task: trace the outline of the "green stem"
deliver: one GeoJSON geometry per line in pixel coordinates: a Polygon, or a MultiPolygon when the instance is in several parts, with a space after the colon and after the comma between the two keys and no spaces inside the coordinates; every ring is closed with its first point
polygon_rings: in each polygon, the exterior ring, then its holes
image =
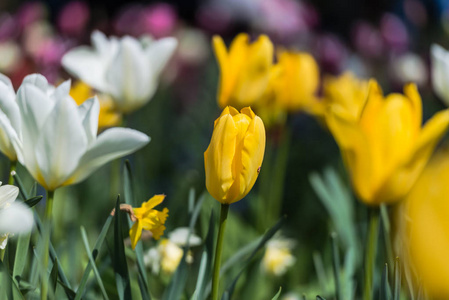
{"type": "Polygon", "coordinates": [[[371,300],[373,296],[373,277],[375,266],[376,254],[378,245],[379,225],[379,208],[369,208],[369,230],[366,242],[365,265],[364,291],[363,296],[363,300],[371,300]]]}
{"type": "Polygon", "coordinates": [[[217,242],[215,252],[214,267],[212,283],[212,300],[217,300],[219,291],[219,282],[220,268],[224,234],[229,208],[229,204],[221,204],[219,227],[217,242]]]}
{"type": "Polygon", "coordinates": [[[17,161],[11,161],[10,164],[10,168],[8,184],[11,185],[15,184],[14,183],[14,181],[13,172],[15,172],[16,171],[17,161]]]}
{"type": "Polygon", "coordinates": [[[47,272],[49,261],[49,247],[51,234],[52,224],[52,211],[54,196],[54,191],[47,191],[46,208],[44,216],[44,229],[43,233],[44,237],[44,248],[42,253],[43,257],[43,267],[41,277],[41,285],[42,283],[41,292],[41,300],[46,300],[48,292],[48,283],[49,285],[48,279],[47,272]]]}
{"type": "Polygon", "coordinates": [[[7,248],[3,249],[0,249],[0,261],[3,261],[5,253],[5,249],[7,248]]]}

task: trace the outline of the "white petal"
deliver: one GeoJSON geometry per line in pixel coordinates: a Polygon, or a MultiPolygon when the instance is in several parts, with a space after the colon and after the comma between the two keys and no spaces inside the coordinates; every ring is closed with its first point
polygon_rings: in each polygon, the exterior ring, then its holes
{"type": "Polygon", "coordinates": [[[33,214],[32,213],[28,206],[21,202],[13,202],[8,208],[0,210],[0,233],[9,233],[16,234],[23,233],[27,232],[31,230],[34,224],[33,214]]]}
{"type": "Polygon", "coordinates": [[[436,94],[444,101],[446,105],[449,105],[449,52],[440,46],[435,44],[434,43],[431,47],[432,79],[433,87],[436,94]]]}
{"type": "Polygon", "coordinates": [[[120,110],[124,112],[129,112],[141,107],[149,100],[154,92],[152,71],[150,69],[149,62],[145,57],[143,50],[139,41],[133,38],[127,36],[121,39],[119,51],[112,62],[106,73],[106,78],[109,92],[113,97],[120,110]]]}
{"type": "Polygon", "coordinates": [[[19,191],[18,187],[11,185],[3,185],[5,186],[0,186],[0,210],[4,209],[7,207],[16,200],[19,193],[19,191]]]}
{"type": "Polygon", "coordinates": [[[41,90],[45,93],[47,93],[48,86],[48,82],[46,78],[42,75],[40,74],[32,74],[26,76],[23,81],[22,84],[23,85],[27,83],[35,86],[41,90]]]}
{"type": "Polygon", "coordinates": [[[78,112],[80,116],[86,135],[88,141],[88,145],[89,145],[96,140],[97,133],[98,129],[98,121],[100,109],[99,101],[96,96],[88,99],[81,104],[78,108],[78,112]]]}
{"type": "Polygon", "coordinates": [[[100,54],[88,47],[83,46],[72,49],[64,55],[61,62],[64,67],[69,73],[83,81],[94,88],[104,92],[106,91],[105,76],[107,61],[100,54]]]}
{"type": "Polygon", "coordinates": [[[78,112],[78,108],[75,102],[66,96],[58,99],[53,110],[47,118],[43,126],[39,137],[35,146],[35,150],[37,162],[48,189],[53,190],[63,184],[76,168],[81,157],[85,152],[87,148],[87,138],[78,112]]]}
{"type": "Polygon", "coordinates": [[[12,83],[10,79],[5,75],[1,73],[0,74],[0,82],[7,86],[9,89],[14,91],[12,83]]]}
{"type": "Polygon", "coordinates": [[[177,47],[178,43],[176,39],[171,37],[160,39],[156,41],[149,45],[146,51],[147,56],[151,63],[151,69],[153,73],[157,76],[161,73],[172,56],[177,47]]]}
{"type": "Polygon", "coordinates": [[[54,101],[56,101],[61,98],[69,96],[71,85],[71,80],[66,80],[57,87],[55,89],[52,93],[51,96],[52,97],[54,101]]]}
{"type": "Polygon", "coordinates": [[[5,114],[10,121],[14,129],[18,132],[20,132],[20,121],[21,123],[19,108],[16,101],[16,95],[10,81],[7,77],[0,73],[0,108],[5,114]]]}
{"type": "Polygon", "coordinates": [[[1,109],[0,112],[0,151],[6,155],[11,161],[17,160],[17,152],[21,157],[21,142],[16,132],[12,126],[9,118],[5,115],[1,109]]]}
{"type": "Polygon", "coordinates": [[[112,160],[134,152],[146,145],[151,139],[145,134],[135,130],[126,128],[111,128],[99,135],[98,138],[92,146],[81,159],[78,168],[74,174],[65,184],[71,184],[79,182],[83,180],[100,167],[112,160]]]}

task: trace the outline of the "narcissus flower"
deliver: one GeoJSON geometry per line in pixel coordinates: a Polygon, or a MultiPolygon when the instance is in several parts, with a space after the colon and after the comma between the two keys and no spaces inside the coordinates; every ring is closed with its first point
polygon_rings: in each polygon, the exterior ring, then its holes
{"type": "Polygon", "coordinates": [[[262,266],[263,270],[269,274],[276,276],[281,276],[295,263],[296,259],[291,252],[295,245],[294,241],[290,239],[281,238],[277,238],[269,241],[266,246],[265,254],[262,260],[262,266]]]}
{"type": "Polygon", "coordinates": [[[37,74],[33,74],[25,78],[17,93],[17,101],[20,109],[21,131],[22,138],[16,149],[19,161],[24,165],[36,181],[49,191],[53,191],[60,186],[74,184],[83,180],[100,167],[112,160],[134,152],[147,144],[150,140],[148,136],[138,131],[125,128],[112,128],[105,131],[97,137],[99,106],[98,99],[92,98],[86,101],[80,106],[69,96],[70,86],[70,81],[66,81],[54,89],[49,86],[44,76],[37,74]]]}
{"type": "Polygon", "coordinates": [[[253,186],[258,176],[262,164],[265,148],[265,129],[262,120],[257,116],[253,112],[249,107],[242,109],[240,113],[232,107],[227,106],[223,111],[220,117],[215,121],[214,128],[210,144],[204,154],[206,178],[206,187],[209,192],[215,199],[223,204],[230,204],[240,200],[247,195],[253,186]]]}
{"type": "Polygon", "coordinates": [[[433,89],[437,96],[447,105],[449,105],[449,52],[437,44],[433,44],[431,47],[431,53],[432,81],[433,89]]]}
{"type": "Polygon", "coordinates": [[[213,36],[213,45],[215,53],[220,69],[220,82],[217,96],[219,105],[222,109],[229,105],[240,109],[241,108],[252,105],[266,95],[268,86],[270,79],[270,72],[273,62],[273,45],[267,36],[262,35],[254,42],[250,44],[248,34],[240,33],[232,42],[228,51],[222,39],[220,36],[213,36]]]}
{"type": "MultiPolygon", "coordinates": [[[[108,95],[104,94],[98,95],[100,107],[99,117],[98,122],[98,128],[99,130],[110,127],[116,126],[121,123],[122,117],[115,109],[113,100],[108,95]]],[[[73,85],[70,91],[70,96],[75,100],[78,105],[80,105],[86,101],[86,100],[95,96],[93,89],[88,85],[81,81],[79,81],[73,85]]]]}
{"type": "Polygon", "coordinates": [[[155,195],[150,199],[142,204],[141,208],[134,208],[134,213],[136,220],[129,233],[131,241],[132,247],[134,250],[140,238],[143,230],[148,230],[153,234],[153,238],[157,240],[162,236],[165,229],[164,225],[166,220],[168,216],[168,210],[169,209],[165,208],[161,211],[155,210],[154,207],[160,204],[164,199],[166,195],[155,195]]]}
{"type": "Polygon", "coordinates": [[[30,231],[33,227],[34,221],[33,215],[28,206],[20,202],[15,202],[16,199],[19,193],[19,189],[15,186],[11,185],[0,186],[0,249],[5,249],[9,235],[23,233],[30,231]]]}
{"type": "Polygon", "coordinates": [[[346,72],[338,77],[328,76],[325,77],[323,83],[323,92],[324,96],[322,100],[323,106],[323,110],[322,112],[324,115],[325,107],[333,105],[338,105],[342,110],[346,111],[348,115],[352,116],[354,120],[358,120],[359,117],[366,102],[368,94],[368,81],[359,79],[350,72],[346,72]]]}
{"type": "Polygon", "coordinates": [[[419,277],[419,282],[426,290],[433,299],[449,299],[449,262],[447,259],[447,251],[449,248],[449,201],[446,200],[449,193],[449,151],[446,149],[436,154],[426,167],[407,197],[404,206],[404,210],[400,212],[404,215],[405,228],[403,237],[405,242],[404,247],[405,253],[400,255],[407,256],[410,255],[410,261],[414,270],[419,277]]]}
{"type": "Polygon", "coordinates": [[[108,39],[102,32],[94,31],[91,36],[93,48],[83,46],[72,49],[62,58],[62,64],[69,72],[97,90],[112,96],[116,107],[120,112],[129,113],[145,105],[153,96],[157,88],[160,75],[174,52],[177,45],[177,39],[169,37],[154,41],[150,37],[145,37],[140,40],[127,36],[120,38],[112,37],[108,39]]]}
{"type": "Polygon", "coordinates": [[[354,189],[362,201],[369,205],[376,205],[395,202],[407,194],[425,166],[437,143],[449,126],[449,110],[442,111],[434,115],[422,128],[422,107],[421,98],[414,84],[405,85],[404,94],[391,94],[384,98],[381,89],[375,81],[371,81],[366,103],[358,118],[354,122],[354,116],[340,105],[332,105],[327,112],[326,118],[328,126],[339,146],[346,166],[349,171],[354,189]]]}
{"type": "Polygon", "coordinates": [[[314,111],[314,107],[318,104],[316,95],[320,81],[319,68],[314,58],[310,54],[302,52],[296,52],[282,51],[277,54],[278,62],[277,67],[280,68],[279,72],[279,76],[275,77],[272,83],[275,100],[284,110],[293,112],[301,110],[310,111],[314,111]]]}

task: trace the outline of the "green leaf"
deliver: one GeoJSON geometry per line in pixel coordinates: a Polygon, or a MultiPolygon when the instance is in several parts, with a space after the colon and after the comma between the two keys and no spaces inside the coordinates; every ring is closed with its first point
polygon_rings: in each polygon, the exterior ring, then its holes
{"type": "Polygon", "coordinates": [[[0,299],[24,299],[24,298],[15,281],[12,279],[8,270],[2,261],[0,259],[0,287],[4,287],[0,289],[0,299]]]}
{"type": "Polygon", "coordinates": [[[19,284],[20,283],[20,279],[25,266],[28,262],[28,253],[31,235],[31,232],[19,235],[17,244],[15,257],[13,269],[13,277],[15,281],[19,284]]]}
{"type": "Polygon", "coordinates": [[[400,299],[401,285],[401,274],[399,258],[397,256],[395,260],[394,273],[394,295],[393,299],[395,300],[399,300],[400,299]]]}
{"type": "Polygon", "coordinates": [[[332,253],[333,271],[334,275],[335,289],[336,299],[339,300],[343,300],[343,298],[341,293],[341,289],[340,268],[340,261],[338,248],[337,241],[337,236],[335,232],[331,234],[332,248],[332,253]]]}
{"type": "Polygon", "coordinates": [[[43,198],[43,197],[41,194],[40,196],[36,196],[26,200],[25,203],[26,204],[31,208],[32,207],[39,203],[43,198]]]}
{"type": "Polygon", "coordinates": [[[49,279],[50,294],[52,291],[54,295],[56,293],[56,289],[58,273],[57,271],[58,267],[58,260],[55,260],[55,262],[52,267],[49,279]]]}
{"type": "Polygon", "coordinates": [[[89,246],[86,232],[83,226],[80,227],[82,238],[90,264],[92,267],[94,274],[99,286],[102,293],[104,299],[109,299],[105,289],[100,275],[96,266],[95,261],[91,253],[90,247],[89,246]]]}
{"type": "MultiPolygon", "coordinates": [[[[149,292],[148,283],[148,279],[144,263],[143,256],[143,248],[142,243],[137,243],[137,244],[134,250],[136,256],[138,272],[138,281],[142,297],[143,300],[150,300],[151,298],[149,292]]],[[[138,206],[137,202],[134,196],[134,191],[133,178],[130,164],[128,160],[125,161],[124,176],[124,196],[125,202],[133,207],[138,206]]],[[[131,220],[127,217],[129,227],[131,228],[133,224],[131,220]]]]}
{"type": "Polygon", "coordinates": [[[273,300],[277,300],[279,297],[281,293],[282,289],[282,287],[280,287],[278,292],[277,293],[272,299],[273,300]]]}
{"type": "MultiPolygon", "coordinates": [[[[107,219],[95,243],[92,253],[92,258],[95,260],[98,255],[107,233],[112,222],[113,217],[110,215],[107,219]]],[[[85,269],[79,286],[76,293],[76,297],[75,300],[79,300],[83,296],[84,292],[90,273],[92,269],[92,265],[90,260],[85,269]]]]}
{"type": "Polygon", "coordinates": [[[225,292],[229,294],[229,297],[233,296],[232,295],[238,280],[250,263],[259,250],[263,248],[268,240],[272,238],[277,231],[282,227],[285,221],[286,217],[284,216],[270,229],[265,233],[257,246],[253,251],[249,257],[243,262],[242,261],[242,266],[241,271],[237,274],[232,282],[225,292]]]}
{"type": "Polygon", "coordinates": [[[316,296],[316,300],[326,300],[326,299],[318,295],[316,296]]]}
{"type": "Polygon", "coordinates": [[[379,299],[382,300],[389,300],[389,296],[388,277],[388,264],[385,264],[384,271],[383,269],[381,280],[379,295],[379,299]]]}
{"type": "Polygon", "coordinates": [[[113,258],[113,263],[112,261],[117,287],[118,295],[121,300],[128,299],[132,299],[131,292],[131,285],[130,285],[128,269],[125,253],[124,244],[124,239],[122,230],[122,226],[120,206],[120,196],[118,196],[116,203],[114,221],[114,235],[113,258]]]}

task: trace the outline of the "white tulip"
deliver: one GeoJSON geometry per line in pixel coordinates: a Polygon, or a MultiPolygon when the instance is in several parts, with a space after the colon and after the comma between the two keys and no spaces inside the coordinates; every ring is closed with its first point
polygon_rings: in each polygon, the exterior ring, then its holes
{"type": "Polygon", "coordinates": [[[99,103],[96,97],[86,100],[82,105],[77,106],[74,100],[69,96],[70,86],[70,81],[66,81],[53,90],[43,75],[33,74],[25,78],[17,93],[17,101],[20,113],[22,136],[21,142],[17,148],[19,161],[26,167],[35,180],[49,191],[54,191],[57,187],[76,183],[82,181],[101,166],[112,160],[134,152],[148,143],[150,139],[147,135],[135,130],[124,128],[112,128],[105,131],[97,137],[97,129],[99,113],[99,103]]]}
{"type": "Polygon", "coordinates": [[[444,101],[445,105],[449,105],[449,52],[437,44],[433,44],[431,47],[431,54],[432,76],[432,82],[434,91],[439,98],[444,101]]]}
{"type": "Polygon", "coordinates": [[[121,38],[113,37],[108,39],[102,32],[94,31],[91,36],[92,47],[82,46],[72,49],[62,57],[62,65],[73,75],[96,89],[113,97],[117,109],[124,113],[128,113],[141,107],[151,99],[157,88],[160,74],[171,57],[177,45],[177,40],[170,37],[154,40],[148,37],[138,40],[127,35],[121,38]]]}
{"type": "Polygon", "coordinates": [[[14,202],[19,194],[19,190],[16,186],[8,185],[0,186],[0,249],[5,249],[9,234],[18,234],[27,232],[31,230],[34,224],[33,215],[30,209],[24,204],[20,202],[14,202]]]}

